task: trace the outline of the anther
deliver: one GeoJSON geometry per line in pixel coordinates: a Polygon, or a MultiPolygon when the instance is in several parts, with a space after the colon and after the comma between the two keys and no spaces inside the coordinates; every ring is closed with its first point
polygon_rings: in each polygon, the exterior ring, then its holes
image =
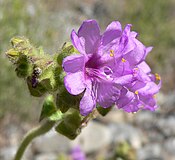
{"type": "Polygon", "coordinates": [[[122,58],[122,61],[123,63],[126,62],[126,59],[122,58]]]}
{"type": "Polygon", "coordinates": [[[114,57],[114,50],[110,50],[110,56],[113,57],[114,57]]]}
{"type": "Polygon", "coordinates": [[[137,76],[139,68],[138,70],[138,68],[134,68],[133,71],[133,75],[136,76],[137,76]]]}
{"type": "Polygon", "coordinates": [[[161,78],[159,74],[157,73],[155,73],[155,76],[156,80],[161,80],[161,78]]]}
{"type": "Polygon", "coordinates": [[[137,69],[139,68],[134,68],[135,71],[139,70],[137,69]]]}
{"type": "Polygon", "coordinates": [[[155,93],[153,96],[154,100],[156,97],[155,93]]]}
{"type": "Polygon", "coordinates": [[[138,91],[135,91],[135,94],[138,95],[139,94],[138,91]]]}

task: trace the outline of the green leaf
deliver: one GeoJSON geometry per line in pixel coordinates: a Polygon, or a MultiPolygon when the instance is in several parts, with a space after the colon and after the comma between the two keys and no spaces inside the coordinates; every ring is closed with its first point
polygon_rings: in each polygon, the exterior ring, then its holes
{"type": "Polygon", "coordinates": [[[72,95],[69,93],[67,91],[63,85],[61,88],[60,86],[60,89],[57,95],[56,102],[57,108],[61,110],[63,114],[64,113],[68,111],[67,110],[70,108],[73,108],[78,109],[79,107],[80,96],[76,96],[72,95]]]}
{"type": "Polygon", "coordinates": [[[16,48],[20,48],[22,46],[26,46],[24,47],[29,46],[30,46],[30,44],[28,40],[29,39],[27,39],[24,37],[15,37],[10,40],[10,41],[13,47],[16,48]]]}
{"type": "Polygon", "coordinates": [[[19,54],[19,52],[13,49],[9,49],[6,53],[6,54],[10,61],[12,61],[14,63],[18,60],[19,54]]]}
{"type": "Polygon", "coordinates": [[[58,86],[57,79],[55,79],[55,73],[54,66],[51,66],[47,68],[48,69],[43,70],[41,75],[38,77],[39,83],[40,83],[49,91],[54,91],[58,89],[58,86]]]}
{"type": "Polygon", "coordinates": [[[61,111],[59,110],[58,110],[55,112],[50,116],[49,117],[50,120],[53,121],[57,121],[62,119],[63,115],[61,111]]]}
{"type": "Polygon", "coordinates": [[[21,55],[16,63],[16,70],[15,70],[18,77],[22,78],[26,78],[26,77],[31,75],[33,71],[33,66],[29,61],[27,56],[25,55],[21,55]]]}
{"type": "Polygon", "coordinates": [[[72,54],[76,54],[79,53],[74,47],[72,44],[73,43],[67,42],[65,42],[60,53],[58,54],[57,58],[57,62],[61,67],[62,63],[62,60],[66,57],[72,54]]]}
{"type": "Polygon", "coordinates": [[[41,46],[39,47],[38,48],[39,54],[41,55],[45,55],[44,50],[42,46],[41,46]]]}
{"type": "Polygon", "coordinates": [[[11,42],[13,49],[17,51],[19,56],[22,54],[23,54],[27,55],[33,47],[31,45],[29,41],[29,40],[24,37],[15,37],[11,39],[11,42]]]}
{"type": "Polygon", "coordinates": [[[102,108],[102,107],[98,105],[97,107],[97,111],[103,116],[105,116],[109,113],[112,108],[113,107],[106,108],[102,108]]]}
{"type": "Polygon", "coordinates": [[[80,133],[81,132],[80,125],[81,127],[81,122],[82,118],[78,111],[74,109],[72,109],[69,113],[65,115],[62,121],[56,126],[55,130],[59,133],[67,137],[72,140],[76,138],[80,133]]]}
{"type": "Polygon", "coordinates": [[[49,117],[54,113],[57,111],[54,101],[54,99],[52,95],[48,95],[45,99],[43,105],[41,113],[39,120],[40,121],[47,117],[49,117]]]}
{"type": "Polygon", "coordinates": [[[63,70],[63,68],[59,66],[57,66],[56,68],[55,66],[54,74],[54,78],[56,82],[57,85],[59,86],[63,86],[64,84],[64,78],[66,74],[65,73],[63,70]]]}

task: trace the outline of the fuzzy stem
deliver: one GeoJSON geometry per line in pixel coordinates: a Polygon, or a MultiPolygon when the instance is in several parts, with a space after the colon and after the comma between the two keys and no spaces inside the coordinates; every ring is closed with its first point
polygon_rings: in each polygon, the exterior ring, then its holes
{"type": "Polygon", "coordinates": [[[46,133],[50,130],[51,130],[55,123],[54,121],[49,121],[49,120],[47,121],[39,126],[40,127],[37,127],[33,129],[26,134],[19,147],[16,153],[14,160],[21,160],[22,157],[27,147],[33,139],[41,135],[46,133]]]}

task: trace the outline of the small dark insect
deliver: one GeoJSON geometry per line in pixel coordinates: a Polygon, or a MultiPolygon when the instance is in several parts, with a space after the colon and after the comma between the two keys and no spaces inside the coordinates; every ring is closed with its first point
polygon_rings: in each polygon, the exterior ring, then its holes
{"type": "Polygon", "coordinates": [[[41,75],[42,71],[39,67],[35,67],[37,68],[34,68],[32,75],[31,81],[33,89],[34,88],[36,88],[38,83],[38,77],[41,75]]]}
{"type": "Polygon", "coordinates": [[[38,79],[36,77],[32,76],[31,83],[32,83],[32,87],[35,88],[36,88],[36,87],[38,83],[38,79]]]}
{"type": "Polygon", "coordinates": [[[37,68],[34,68],[33,73],[34,76],[39,77],[37,76],[41,75],[42,71],[39,67],[35,67],[37,68]]]}

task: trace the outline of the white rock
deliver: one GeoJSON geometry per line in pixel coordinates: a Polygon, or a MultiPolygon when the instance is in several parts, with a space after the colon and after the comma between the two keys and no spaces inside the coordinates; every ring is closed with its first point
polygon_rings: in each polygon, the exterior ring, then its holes
{"type": "Polygon", "coordinates": [[[115,109],[111,111],[104,117],[99,117],[101,121],[109,123],[117,123],[126,121],[125,113],[124,112],[120,110],[116,110],[116,107],[115,109]]]}
{"type": "Polygon", "coordinates": [[[48,152],[52,153],[54,152],[58,154],[60,152],[65,152],[69,151],[70,147],[70,140],[67,138],[57,133],[53,130],[51,130],[51,131],[44,135],[35,139],[32,145],[33,150],[37,151],[35,152],[44,153],[50,153],[48,152]]]}
{"type": "Polygon", "coordinates": [[[83,129],[81,134],[71,143],[73,147],[75,145],[79,145],[83,148],[81,149],[87,153],[98,151],[98,150],[107,146],[111,143],[111,136],[112,136],[109,129],[104,125],[97,122],[91,121],[87,126],[87,127],[83,129]]]}
{"type": "Polygon", "coordinates": [[[48,153],[46,154],[40,154],[35,157],[35,160],[58,160],[58,157],[54,154],[48,153]]]}
{"type": "MultiPolygon", "coordinates": [[[[15,153],[16,155],[17,147],[18,146],[8,146],[10,147],[5,147],[0,149],[0,160],[10,160],[14,159],[15,153]]],[[[23,156],[23,160],[26,160],[31,159],[31,151],[29,147],[28,147],[23,156]]]]}
{"type": "Polygon", "coordinates": [[[1,148],[0,153],[0,159],[5,160],[9,160],[13,159],[17,149],[17,147],[4,147],[6,148],[1,148]]]}
{"type": "Polygon", "coordinates": [[[175,138],[171,138],[169,139],[165,142],[164,149],[165,147],[165,149],[168,153],[169,154],[173,155],[175,159],[175,138]]]}
{"type": "Polygon", "coordinates": [[[110,124],[110,126],[109,127],[112,134],[113,142],[118,143],[123,141],[127,141],[131,143],[131,144],[135,149],[139,149],[141,147],[143,140],[144,142],[144,137],[139,129],[135,128],[132,126],[128,124],[123,123],[117,124],[117,123],[115,124],[110,124]]]}
{"type": "Polygon", "coordinates": [[[137,159],[140,160],[163,160],[162,157],[162,153],[163,151],[160,144],[158,143],[152,143],[154,144],[149,144],[139,149],[137,153],[137,159]]]}
{"type": "Polygon", "coordinates": [[[157,121],[157,126],[162,132],[165,136],[175,136],[175,126],[174,128],[175,122],[175,117],[174,116],[170,116],[167,118],[162,118],[157,121]]]}

